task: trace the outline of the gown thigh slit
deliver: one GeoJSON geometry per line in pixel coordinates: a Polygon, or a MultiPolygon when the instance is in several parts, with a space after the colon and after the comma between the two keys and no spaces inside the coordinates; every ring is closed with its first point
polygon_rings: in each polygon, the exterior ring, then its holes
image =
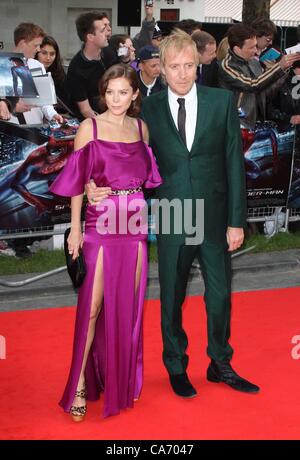
{"type": "Polygon", "coordinates": [[[99,314],[103,305],[103,295],[104,291],[103,278],[103,246],[100,246],[97,257],[92,292],[92,297],[90,309],[90,319],[94,318],[97,310],[99,314]],[[92,310],[94,306],[94,312],[92,310]]]}

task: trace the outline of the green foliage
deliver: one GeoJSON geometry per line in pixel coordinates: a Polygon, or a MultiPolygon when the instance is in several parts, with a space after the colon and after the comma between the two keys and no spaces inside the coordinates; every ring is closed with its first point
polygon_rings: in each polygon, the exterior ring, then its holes
{"type": "Polygon", "coordinates": [[[281,251],[285,250],[290,249],[300,248],[300,232],[288,233],[283,232],[275,234],[272,238],[267,238],[261,234],[257,234],[253,235],[247,239],[241,249],[244,249],[254,245],[256,245],[255,249],[250,252],[260,252],[281,251]]]}
{"type": "Polygon", "coordinates": [[[18,258],[4,255],[0,255],[0,276],[7,275],[30,273],[39,273],[49,271],[55,268],[65,265],[65,259],[64,254],[62,250],[46,251],[48,250],[39,250],[38,252],[29,257],[25,258],[18,258]]]}

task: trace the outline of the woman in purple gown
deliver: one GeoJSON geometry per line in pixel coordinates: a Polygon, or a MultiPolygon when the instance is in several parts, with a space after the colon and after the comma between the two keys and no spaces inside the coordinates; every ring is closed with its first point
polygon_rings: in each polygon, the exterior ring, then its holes
{"type": "Polygon", "coordinates": [[[121,409],[131,407],[140,395],[143,378],[142,317],[147,275],[147,208],[142,189],[158,187],[162,182],[151,150],[148,146],[148,131],[146,125],[136,117],[139,110],[140,98],[136,73],[130,66],[119,64],[108,69],[101,80],[100,87],[101,102],[107,110],[96,118],[83,120],[75,139],[74,150],[63,170],[50,188],[53,193],[64,196],[71,196],[71,230],[68,241],[69,252],[76,258],[82,246],[88,274],[79,290],[72,359],[68,381],[60,404],[66,412],[70,412],[74,421],[83,421],[86,411],[86,399],[93,401],[99,398],[100,392],[104,392],[103,417],[120,413],[121,409]],[[91,180],[103,188],[102,202],[87,205],[84,235],[82,235],[80,218],[85,185],[91,180]]]}

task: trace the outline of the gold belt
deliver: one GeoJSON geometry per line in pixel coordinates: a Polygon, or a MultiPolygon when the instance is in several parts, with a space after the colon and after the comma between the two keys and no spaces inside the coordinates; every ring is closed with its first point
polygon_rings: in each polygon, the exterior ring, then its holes
{"type": "Polygon", "coordinates": [[[142,190],[142,187],[139,187],[135,188],[128,189],[116,190],[112,190],[110,194],[113,195],[128,195],[143,191],[142,190]]]}

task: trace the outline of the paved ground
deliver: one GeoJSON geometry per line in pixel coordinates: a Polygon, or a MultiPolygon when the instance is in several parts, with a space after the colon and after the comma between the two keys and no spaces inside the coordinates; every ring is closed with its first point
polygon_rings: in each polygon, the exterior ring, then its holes
{"type": "MultiPolygon", "coordinates": [[[[300,250],[286,250],[288,251],[254,254],[248,253],[233,259],[233,291],[240,291],[257,290],[296,286],[300,286],[300,250]]],[[[59,307],[76,304],[76,294],[73,290],[66,271],[51,277],[43,279],[23,287],[4,287],[0,285],[0,311],[8,311],[44,308],[59,307]]],[[[188,295],[204,294],[204,286],[199,269],[192,269],[188,289],[188,295]]],[[[147,294],[147,298],[159,298],[159,289],[157,269],[157,264],[150,264],[150,270],[147,294]]],[[[13,282],[30,278],[35,274],[1,277],[6,281],[13,282]]]]}

